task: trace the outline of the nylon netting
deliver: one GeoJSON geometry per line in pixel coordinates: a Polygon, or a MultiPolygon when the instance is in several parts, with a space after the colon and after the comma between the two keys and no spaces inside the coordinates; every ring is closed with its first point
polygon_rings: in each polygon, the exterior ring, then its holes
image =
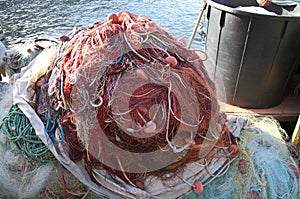
{"type": "Polygon", "coordinates": [[[243,117],[232,117],[227,123],[236,134],[239,140],[238,145],[240,149],[240,155],[231,165],[226,174],[216,179],[211,183],[205,187],[203,193],[199,196],[193,193],[187,196],[186,199],[199,198],[214,198],[218,199],[229,198],[255,198],[259,199],[278,198],[299,198],[299,179],[300,175],[297,162],[292,158],[286,144],[287,134],[280,126],[278,122],[272,118],[268,117],[256,117],[243,115],[243,117]]]}
{"type": "MultiPolygon", "coordinates": [[[[36,82],[36,99],[32,104],[44,123],[48,133],[55,142],[62,142],[69,147],[69,156],[74,161],[84,160],[91,177],[93,177],[93,168],[104,168],[115,174],[122,179],[135,186],[141,187],[147,175],[154,175],[162,177],[169,172],[176,176],[188,163],[203,159],[209,163],[214,157],[208,155],[217,147],[226,150],[232,141],[224,124],[225,118],[219,111],[214,84],[209,78],[201,60],[195,52],[187,50],[182,43],[174,38],[147,16],[140,16],[127,12],[121,12],[109,15],[107,20],[97,23],[90,27],[84,27],[76,29],[66,36],[61,37],[63,43],[45,75],[36,82]]],[[[222,155],[230,160],[230,155],[222,155]]]]}

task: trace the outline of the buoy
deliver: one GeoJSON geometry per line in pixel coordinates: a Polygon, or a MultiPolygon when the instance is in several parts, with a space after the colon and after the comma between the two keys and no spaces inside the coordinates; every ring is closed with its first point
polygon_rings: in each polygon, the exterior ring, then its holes
{"type": "Polygon", "coordinates": [[[240,153],[239,147],[235,144],[233,144],[229,146],[228,150],[232,155],[236,155],[240,153]]]}
{"type": "Polygon", "coordinates": [[[240,173],[244,175],[245,174],[248,172],[248,164],[246,160],[245,159],[241,159],[238,164],[238,169],[240,173]]]}
{"type": "Polygon", "coordinates": [[[108,15],[107,20],[107,21],[111,21],[112,23],[117,24],[119,22],[119,18],[118,17],[115,13],[112,13],[108,15]]]}
{"type": "Polygon", "coordinates": [[[69,37],[65,35],[61,35],[63,36],[60,36],[60,40],[64,42],[69,40],[69,37]]]}
{"type": "Polygon", "coordinates": [[[172,66],[176,66],[178,62],[177,62],[176,58],[172,56],[169,56],[165,58],[165,61],[171,65],[172,66]]]}
{"type": "Polygon", "coordinates": [[[199,194],[203,192],[203,185],[201,181],[197,180],[196,180],[193,185],[194,185],[193,189],[195,193],[199,194]]]}

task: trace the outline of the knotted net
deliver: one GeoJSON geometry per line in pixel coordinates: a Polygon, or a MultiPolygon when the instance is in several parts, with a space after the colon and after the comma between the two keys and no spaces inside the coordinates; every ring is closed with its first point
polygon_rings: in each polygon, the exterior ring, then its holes
{"type": "Polygon", "coordinates": [[[125,11],[109,15],[107,19],[90,27],[77,28],[67,35],[61,37],[62,43],[55,53],[49,54],[50,63],[37,59],[21,72],[21,77],[16,84],[15,102],[29,119],[37,134],[60,162],[81,181],[97,193],[108,197],[121,196],[130,198],[143,197],[179,197],[193,190],[197,193],[201,192],[203,187],[225,172],[237,154],[236,140],[232,138],[225,124],[226,117],[219,110],[214,83],[210,80],[199,56],[193,51],[187,50],[182,42],[175,39],[147,16],[139,16],[125,11]]]}

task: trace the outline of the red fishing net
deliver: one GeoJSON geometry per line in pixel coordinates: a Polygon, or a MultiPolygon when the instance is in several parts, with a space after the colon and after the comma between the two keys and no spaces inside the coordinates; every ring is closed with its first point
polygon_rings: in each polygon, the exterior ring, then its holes
{"type": "Polygon", "coordinates": [[[166,173],[175,175],[183,169],[187,163],[202,159],[206,162],[218,157],[212,150],[216,148],[227,148],[231,142],[228,131],[224,125],[225,118],[220,114],[214,84],[209,78],[201,59],[194,51],[187,50],[182,43],[174,38],[147,16],[140,16],[127,12],[121,12],[107,16],[107,20],[89,27],[79,28],[60,38],[63,42],[47,73],[36,82],[36,97],[34,106],[45,125],[46,130],[54,141],[64,143],[68,148],[68,153],[72,161],[84,161],[88,172],[93,178],[93,168],[101,168],[109,171],[126,181],[142,188],[143,181],[147,175],[155,175],[164,178],[166,173]]]}

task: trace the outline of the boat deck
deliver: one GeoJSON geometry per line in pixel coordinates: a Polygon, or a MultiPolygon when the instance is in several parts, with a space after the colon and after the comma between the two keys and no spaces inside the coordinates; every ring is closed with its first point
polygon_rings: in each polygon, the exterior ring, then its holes
{"type": "Polygon", "coordinates": [[[224,112],[230,115],[245,115],[250,114],[257,115],[272,116],[278,120],[284,122],[296,122],[300,114],[300,88],[297,96],[293,93],[297,85],[300,85],[300,74],[297,74],[291,83],[289,88],[287,88],[289,93],[279,105],[271,108],[261,109],[252,109],[242,108],[221,102],[220,101],[221,111],[224,112]]]}
{"type": "MultiPolygon", "coordinates": [[[[296,96],[292,94],[286,96],[282,102],[282,103],[277,106],[271,108],[261,109],[255,109],[243,108],[225,103],[223,102],[219,102],[221,111],[225,113],[230,116],[230,115],[235,116],[233,115],[244,116],[248,115],[267,116],[271,116],[278,120],[279,122],[295,124],[293,132],[289,132],[292,139],[292,141],[296,146],[300,141],[300,93],[299,94],[298,92],[298,96],[296,96]]],[[[294,79],[293,82],[300,86],[300,74],[297,74],[294,79]]]]}
{"type": "MultiPolygon", "coordinates": [[[[299,92],[297,96],[294,95],[295,86],[300,85],[300,74],[297,73],[294,78],[291,82],[289,88],[287,88],[288,93],[289,93],[284,99],[280,105],[271,108],[261,109],[255,109],[243,108],[225,103],[223,102],[219,102],[222,113],[223,112],[229,115],[249,115],[249,114],[253,115],[272,116],[281,122],[296,122],[300,114],[300,89],[299,87],[299,92]]],[[[197,54],[204,60],[206,59],[206,54],[199,50],[196,50],[197,54]]]]}
{"type": "Polygon", "coordinates": [[[257,115],[272,116],[278,120],[283,122],[287,122],[291,121],[292,122],[297,121],[297,119],[300,114],[300,97],[298,96],[287,96],[280,105],[271,108],[261,109],[250,109],[242,108],[228,104],[221,102],[220,103],[221,111],[227,114],[232,115],[248,115],[250,114],[257,115]]]}

